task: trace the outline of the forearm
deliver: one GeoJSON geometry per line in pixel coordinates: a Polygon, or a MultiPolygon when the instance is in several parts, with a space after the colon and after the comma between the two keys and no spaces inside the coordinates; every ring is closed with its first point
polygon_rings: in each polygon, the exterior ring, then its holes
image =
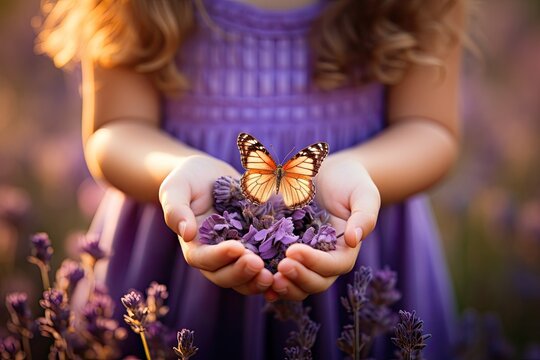
{"type": "Polygon", "coordinates": [[[157,128],[142,122],[130,121],[116,121],[106,124],[91,135],[86,141],[84,150],[87,163],[93,177],[99,180],[103,180],[134,198],[141,201],[158,201],[158,194],[159,188],[164,178],[187,157],[191,155],[202,154],[197,150],[189,147],[175,140],[157,128]]]}
{"type": "Polygon", "coordinates": [[[343,152],[342,156],[349,156],[351,161],[360,161],[372,178],[379,190],[383,204],[401,201],[411,195],[424,190],[436,183],[449,171],[458,155],[459,141],[454,133],[438,123],[429,119],[417,118],[411,118],[392,125],[378,136],[367,142],[343,152]]]}

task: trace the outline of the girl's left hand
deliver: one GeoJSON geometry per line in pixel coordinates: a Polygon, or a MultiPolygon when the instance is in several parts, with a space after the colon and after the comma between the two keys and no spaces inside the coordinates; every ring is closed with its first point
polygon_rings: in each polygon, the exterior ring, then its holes
{"type": "Polygon", "coordinates": [[[317,196],[317,202],[330,213],[332,225],[336,228],[337,235],[344,231],[344,237],[338,238],[335,250],[327,252],[320,251],[303,244],[295,244],[289,247],[286,253],[286,258],[281,261],[278,266],[278,271],[274,276],[272,288],[265,293],[266,299],[270,301],[280,299],[295,300],[304,300],[308,295],[324,291],[329,288],[339,275],[350,272],[354,267],[360,247],[361,241],[374,229],[381,203],[379,192],[369,175],[361,163],[355,160],[344,151],[330,156],[323,163],[316,178],[317,196]]]}

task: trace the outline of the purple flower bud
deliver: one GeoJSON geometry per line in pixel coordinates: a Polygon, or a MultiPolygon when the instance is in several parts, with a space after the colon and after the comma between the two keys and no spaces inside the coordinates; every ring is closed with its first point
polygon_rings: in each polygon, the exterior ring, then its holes
{"type": "Polygon", "coordinates": [[[154,281],[149,286],[146,291],[147,295],[147,303],[149,310],[149,321],[156,321],[156,319],[165,316],[168,312],[168,307],[164,305],[165,300],[167,299],[169,295],[166,286],[158,283],[154,281]]]}
{"type": "Polygon", "coordinates": [[[90,256],[93,260],[95,262],[105,257],[106,255],[103,249],[99,245],[99,237],[93,234],[91,235],[87,235],[81,237],[79,245],[79,249],[82,255],[86,255],[90,256]]]}
{"type": "Polygon", "coordinates": [[[22,358],[20,353],[21,351],[21,346],[19,341],[12,336],[8,336],[0,342],[0,357],[3,359],[13,359],[22,358]]]}
{"type": "Polygon", "coordinates": [[[43,300],[40,301],[40,305],[45,309],[56,309],[60,307],[61,307],[64,302],[64,296],[63,292],[57,289],[50,289],[48,290],[43,292],[43,300]]]}
{"type": "Polygon", "coordinates": [[[174,347],[173,349],[175,353],[179,358],[183,360],[187,360],[197,352],[198,348],[193,345],[194,337],[194,331],[192,331],[187,329],[183,329],[177,333],[178,347],[174,347]]]}
{"type": "Polygon", "coordinates": [[[28,297],[26,293],[22,293],[14,292],[16,293],[11,293],[6,296],[6,305],[11,314],[15,315],[19,318],[25,318],[31,316],[30,310],[28,307],[27,301],[28,297]]]}
{"type": "Polygon", "coordinates": [[[24,337],[32,338],[35,325],[32,318],[30,309],[28,306],[28,297],[26,293],[22,293],[14,292],[16,293],[11,293],[6,296],[6,305],[7,309],[10,314],[10,318],[7,323],[8,329],[24,337]]]}
{"type": "Polygon", "coordinates": [[[144,302],[143,295],[139,292],[135,290],[131,290],[128,294],[124,295],[120,300],[126,309],[128,315],[124,314],[124,320],[131,328],[135,333],[143,333],[146,329],[146,320],[148,313],[148,308],[144,302]]]}
{"type": "Polygon", "coordinates": [[[38,321],[41,332],[48,336],[52,337],[59,336],[56,334],[62,334],[69,326],[71,319],[71,312],[68,304],[63,292],[60,290],[53,288],[43,292],[43,299],[39,301],[40,306],[45,310],[45,317],[38,318],[38,321]]]}
{"type": "Polygon", "coordinates": [[[48,265],[53,253],[53,249],[48,234],[44,233],[38,233],[33,235],[31,239],[32,245],[33,245],[32,250],[32,258],[37,260],[43,264],[48,266],[48,265]]]}
{"type": "Polygon", "coordinates": [[[74,289],[77,284],[84,276],[84,271],[79,263],[69,259],[65,259],[62,263],[61,267],[57,270],[56,275],[56,281],[57,287],[66,291],[74,289]]]}
{"type": "Polygon", "coordinates": [[[122,304],[128,309],[135,309],[142,305],[143,303],[143,297],[142,295],[139,291],[135,290],[131,290],[130,292],[124,295],[121,299],[122,304]]]}

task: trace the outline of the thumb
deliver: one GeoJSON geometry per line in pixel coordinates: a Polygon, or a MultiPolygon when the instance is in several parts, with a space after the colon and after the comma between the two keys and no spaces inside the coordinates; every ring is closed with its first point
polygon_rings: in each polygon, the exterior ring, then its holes
{"type": "Polygon", "coordinates": [[[350,203],[351,213],[346,225],[344,238],[347,245],[351,247],[356,247],[368,234],[372,232],[376,224],[381,202],[379,192],[373,184],[373,189],[362,189],[358,188],[351,194],[350,203]]]}
{"type": "Polygon", "coordinates": [[[159,198],[163,211],[166,224],[176,233],[182,237],[186,241],[190,241],[194,239],[197,233],[197,224],[195,216],[191,207],[191,190],[189,185],[185,182],[176,180],[173,187],[169,178],[166,178],[161,185],[159,192],[159,198]]]}

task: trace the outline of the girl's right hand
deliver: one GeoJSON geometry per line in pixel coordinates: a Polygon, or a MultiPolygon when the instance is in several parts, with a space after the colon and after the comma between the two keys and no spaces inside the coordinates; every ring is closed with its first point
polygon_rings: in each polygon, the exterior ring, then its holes
{"type": "Polygon", "coordinates": [[[235,240],[225,241],[216,245],[201,244],[198,239],[198,229],[203,220],[214,212],[212,191],[215,180],[221,176],[239,177],[238,172],[227,163],[207,155],[194,155],[188,157],[165,178],[160,187],[159,196],[167,225],[179,235],[179,239],[186,262],[191,266],[200,270],[203,275],[218,286],[226,288],[232,288],[244,295],[262,293],[272,285],[273,276],[264,266],[262,259],[235,240]]]}

